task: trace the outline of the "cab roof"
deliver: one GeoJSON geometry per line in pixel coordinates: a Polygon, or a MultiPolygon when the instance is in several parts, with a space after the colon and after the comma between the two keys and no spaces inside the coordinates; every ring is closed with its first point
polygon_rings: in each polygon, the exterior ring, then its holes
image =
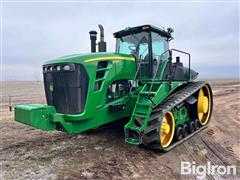
{"type": "Polygon", "coordinates": [[[171,34],[163,29],[164,28],[155,27],[157,26],[150,25],[146,24],[148,25],[143,25],[134,27],[130,27],[126,28],[123,30],[116,32],[113,34],[115,38],[120,38],[120,37],[132,34],[134,34],[145,31],[150,31],[158,33],[165,37],[170,38],[171,38],[171,34]]]}

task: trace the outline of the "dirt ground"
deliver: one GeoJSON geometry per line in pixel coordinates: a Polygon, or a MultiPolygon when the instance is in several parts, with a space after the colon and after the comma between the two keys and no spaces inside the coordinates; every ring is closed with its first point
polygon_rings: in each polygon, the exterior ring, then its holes
{"type": "Polygon", "coordinates": [[[237,166],[237,176],[216,174],[207,176],[206,179],[240,179],[239,169],[240,161],[240,133],[239,129],[240,111],[240,85],[239,80],[229,79],[216,79],[209,82],[212,84],[214,95],[214,111],[209,127],[186,142],[169,152],[164,154],[146,149],[147,148],[129,145],[124,142],[124,133],[121,127],[113,127],[106,129],[101,129],[95,132],[72,135],[68,135],[62,132],[44,132],[21,124],[13,120],[13,112],[8,112],[8,96],[10,95],[14,104],[25,103],[45,103],[43,87],[41,82],[2,82],[2,87],[0,127],[0,179],[196,179],[197,175],[180,175],[180,165],[181,161],[195,162],[199,165],[205,165],[209,161],[213,165],[233,165],[237,166]]]}

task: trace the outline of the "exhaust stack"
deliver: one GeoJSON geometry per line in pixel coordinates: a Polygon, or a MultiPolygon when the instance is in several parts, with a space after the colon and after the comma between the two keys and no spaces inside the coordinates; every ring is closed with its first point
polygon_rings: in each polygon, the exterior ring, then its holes
{"type": "Polygon", "coordinates": [[[106,47],[107,49],[106,45],[106,42],[104,40],[104,29],[102,25],[100,23],[98,26],[100,30],[100,41],[98,43],[98,51],[101,52],[106,52],[106,47]]]}

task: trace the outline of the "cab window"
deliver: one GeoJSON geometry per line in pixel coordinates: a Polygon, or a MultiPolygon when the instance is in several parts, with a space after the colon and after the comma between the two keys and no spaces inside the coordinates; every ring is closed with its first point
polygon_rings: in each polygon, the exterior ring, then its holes
{"type": "Polygon", "coordinates": [[[159,67],[162,61],[163,60],[167,60],[167,59],[169,55],[167,52],[165,54],[164,52],[169,49],[168,48],[167,38],[163,37],[157,33],[153,32],[151,33],[152,39],[152,49],[153,65],[153,73],[154,75],[156,71],[162,69],[159,67]],[[161,57],[162,54],[162,59],[161,57]]]}
{"type": "MultiPolygon", "coordinates": [[[[152,32],[152,50],[153,58],[156,58],[157,60],[157,56],[158,57],[168,49],[168,46],[167,39],[156,33],[152,32]]],[[[166,57],[167,57],[167,55],[163,56],[166,57]]]]}

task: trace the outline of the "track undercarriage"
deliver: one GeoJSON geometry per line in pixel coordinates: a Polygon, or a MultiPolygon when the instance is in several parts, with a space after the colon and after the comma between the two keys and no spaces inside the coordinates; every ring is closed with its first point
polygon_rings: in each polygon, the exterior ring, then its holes
{"type": "MultiPolygon", "coordinates": [[[[138,142],[138,144],[142,144],[152,149],[156,149],[161,150],[166,152],[170,150],[199,132],[206,128],[209,122],[212,111],[212,93],[210,85],[204,82],[201,81],[197,82],[190,82],[186,84],[177,89],[171,94],[161,103],[159,105],[152,109],[149,118],[146,128],[142,131],[138,132],[130,129],[130,130],[125,128],[126,141],[128,140],[132,140],[132,142],[138,142]]],[[[142,127],[145,121],[141,118],[136,118],[134,123],[138,128],[142,127]]]]}

